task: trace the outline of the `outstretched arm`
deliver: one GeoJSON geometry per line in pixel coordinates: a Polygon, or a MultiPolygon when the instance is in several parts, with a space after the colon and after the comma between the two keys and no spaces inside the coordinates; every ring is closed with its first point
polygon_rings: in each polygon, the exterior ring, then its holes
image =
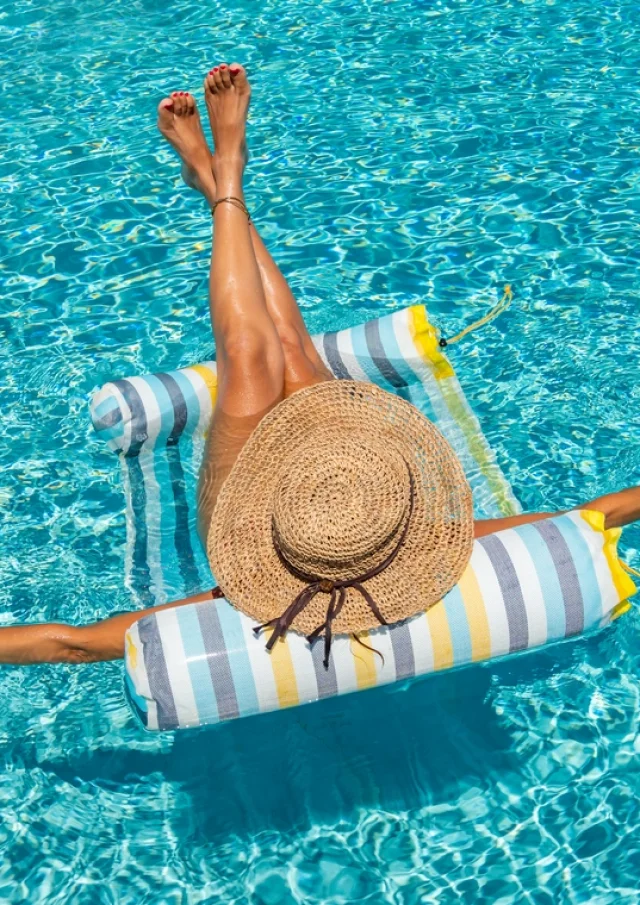
{"type": "Polygon", "coordinates": [[[0,663],[26,665],[45,663],[85,663],[121,659],[124,654],[124,636],[127,629],[135,622],[146,615],[168,608],[211,600],[211,590],[181,600],[135,612],[124,613],[87,626],[74,626],[53,623],[0,627],[0,663]]]}
{"type": "MultiPolygon", "coordinates": [[[[640,519],[640,487],[633,487],[625,490],[600,497],[575,508],[602,512],[605,516],[605,529],[622,527],[640,519]]],[[[478,538],[509,528],[538,521],[562,514],[562,512],[549,512],[545,513],[532,513],[503,518],[476,521],[474,536],[478,538]]]]}

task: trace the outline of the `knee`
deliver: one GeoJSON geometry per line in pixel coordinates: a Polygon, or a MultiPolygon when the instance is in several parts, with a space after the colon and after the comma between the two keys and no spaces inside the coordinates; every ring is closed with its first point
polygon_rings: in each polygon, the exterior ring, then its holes
{"type": "Polygon", "coordinates": [[[316,379],[320,376],[329,375],[313,348],[310,349],[301,335],[295,328],[288,325],[278,327],[278,335],[283,352],[286,377],[302,384],[316,379]]]}
{"type": "Polygon", "coordinates": [[[284,369],[284,358],[282,348],[277,341],[254,329],[244,327],[230,332],[222,340],[218,352],[222,355],[226,369],[241,369],[243,373],[268,375],[277,380],[282,380],[284,369]]]}
{"type": "Polygon", "coordinates": [[[293,327],[287,324],[277,326],[278,337],[283,348],[285,357],[300,356],[305,354],[304,344],[299,332],[293,327]]]}

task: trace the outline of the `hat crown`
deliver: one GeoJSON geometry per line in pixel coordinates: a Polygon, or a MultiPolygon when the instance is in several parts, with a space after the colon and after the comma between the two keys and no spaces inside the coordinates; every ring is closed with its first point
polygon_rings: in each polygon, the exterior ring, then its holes
{"type": "Polygon", "coordinates": [[[275,488],[272,511],[274,538],[282,556],[294,569],[306,575],[336,581],[355,579],[380,565],[396,544],[410,513],[411,487],[408,466],[399,451],[382,437],[371,438],[360,433],[341,433],[338,429],[335,444],[318,443],[316,438],[310,438],[284,464],[275,488]]]}

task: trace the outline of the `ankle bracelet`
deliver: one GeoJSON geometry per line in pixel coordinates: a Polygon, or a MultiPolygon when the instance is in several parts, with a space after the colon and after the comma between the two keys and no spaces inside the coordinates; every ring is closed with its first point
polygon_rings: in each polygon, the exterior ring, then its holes
{"type": "Polygon", "coordinates": [[[211,209],[212,218],[219,204],[224,203],[229,203],[245,213],[248,219],[249,223],[251,223],[251,217],[245,204],[241,199],[234,196],[228,196],[217,200],[216,200],[211,209]]]}

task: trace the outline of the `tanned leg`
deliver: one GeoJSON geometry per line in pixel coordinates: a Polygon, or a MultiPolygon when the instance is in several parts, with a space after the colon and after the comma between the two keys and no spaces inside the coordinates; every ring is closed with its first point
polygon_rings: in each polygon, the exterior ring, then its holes
{"type": "MultiPolygon", "coordinates": [[[[284,393],[285,397],[301,387],[332,378],[332,374],[326,367],[315,349],[294,296],[285,278],[265,246],[255,225],[251,223],[250,232],[254,252],[260,273],[266,306],[274,324],[283,349],[284,359],[284,393]]],[[[215,126],[214,122],[219,81],[224,77],[228,77],[233,85],[238,80],[246,80],[246,75],[242,69],[233,63],[230,67],[215,67],[205,78],[204,87],[205,99],[214,137],[215,152],[212,158],[212,169],[216,172],[219,150],[215,137],[215,126]]],[[[190,179],[188,172],[185,179],[192,187],[201,190],[196,180],[190,179]]],[[[246,142],[243,149],[246,158],[246,142]]]]}
{"type": "MultiPolygon", "coordinates": [[[[274,323],[283,349],[284,359],[284,398],[302,387],[333,377],[316,351],[294,296],[284,276],[264,244],[256,226],[252,222],[250,229],[253,248],[260,272],[267,309],[274,323]]],[[[219,89],[217,83],[226,71],[232,83],[247,76],[241,68],[234,64],[230,67],[214,67],[204,80],[204,92],[210,119],[214,114],[216,96],[219,89]]],[[[182,174],[185,182],[188,186],[201,193],[210,201],[210,194],[205,191],[197,172],[183,159],[182,174]]],[[[215,155],[210,151],[213,172],[216,168],[215,155]]],[[[246,160],[247,154],[245,142],[244,152],[246,160]]]]}
{"type": "MultiPolygon", "coordinates": [[[[218,373],[218,397],[205,449],[198,490],[198,514],[200,534],[205,544],[209,526],[218,493],[244,444],[264,415],[282,399],[284,394],[284,355],[277,331],[268,310],[246,213],[233,203],[223,202],[216,206],[210,281],[210,315],[215,338],[218,373]]],[[[235,63],[233,82],[228,67],[224,65],[218,68],[212,80],[208,109],[216,147],[214,174],[218,200],[229,197],[244,204],[243,177],[245,162],[245,127],[250,98],[250,87],[243,68],[235,63]]]]}

